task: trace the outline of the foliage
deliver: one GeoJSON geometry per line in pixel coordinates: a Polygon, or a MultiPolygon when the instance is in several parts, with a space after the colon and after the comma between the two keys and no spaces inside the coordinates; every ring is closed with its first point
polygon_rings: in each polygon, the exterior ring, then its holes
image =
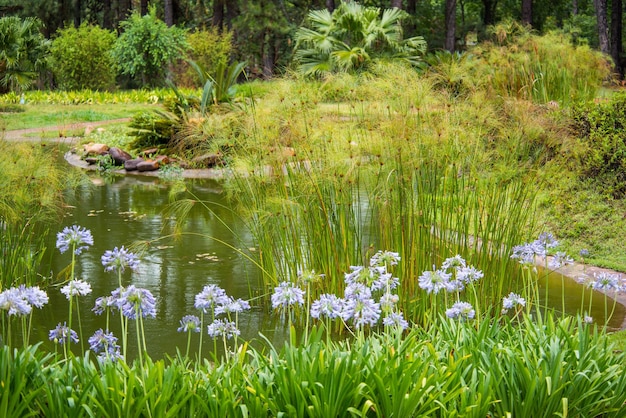
{"type": "Polygon", "coordinates": [[[520,25],[513,22],[505,22],[490,29],[493,39],[492,43],[484,43],[471,51],[485,64],[477,67],[477,79],[490,86],[499,94],[531,100],[541,103],[557,102],[562,105],[570,105],[577,102],[593,99],[603,80],[609,76],[610,69],[606,58],[584,45],[572,45],[568,37],[562,33],[552,32],[543,36],[533,35],[520,25]]]}
{"type": "Polygon", "coordinates": [[[15,91],[20,92],[29,88],[37,78],[47,67],[47,59],[49,47],[49,43],[39,31],[42,22],[34,18],[1,17],[0,22],[0,90],[4,92],[9,91],[15,91]]]}
{"type": "Polygon", "coordinates": [[[158,19],[156,15],[156,9],[151,8],[149,13],[143,16],[138,13],[134,13],[125,21],[120,23],[123,32],[118,38],[114,46],[112,53],[120,69],[121,73],[139,80],[143,86],[156,86],[163,85],[168,71],[168,65],[173,63],[178,59],[182,58],[188,47],[184,31],[176,27],[167,27],[164,22],[158,19]]]}
{"type": "Polygon", "coordinates": [[[82,90],[86,89],[99,90],[110,90],[114,88],[117,71],[111,52],[117,37],[115,33],[92,25],[84,24],[78,28],[70,27],[60,30],[52,43],[51,52],[53,63],[51,67],[60,88],[66,90],[82,90]]]}
{"type": "MultiPolygon", "coordinates": [[[[86,90],[68,91],[29,91],[24,93],[24,97],[27,104],[76,105],[86,104],[90,105],[107,104],[146,104],[148,105],[160,103],[172,97],[173,93],[170,89],[156,88],[158,89],[124,90],[114,92],[86,90]]],[[[21,98],[20,94],[8,93],[0,96],[0,103],[18,104],[21,98]]]]}
{"type": "Polygon", "coordinates": [[[130,146],[134,149],[140,149],[152,147],[159,147],[168,144],[175,132],[174,127],[179,121],[178,116],[166,111],[157,110],[153,111],[141,112],[134,116],[129,125],[130,130],[128,133],[129,136],[134,138],[131,142],[130,146]]]}
{"type": "Polygon", "coordinates": [[[223,103],[232,103],[236,95],[236,85],[239,78],[244,70],[246,63],[241,62],[228,65],[222,62],[218,64],[213,73],[208,72],[206,69],[197,63],[191,61],[190,63],[197,73],[203,86],[202,96],[200,102],[200,113],[205,114],[209,105],[217,105],[223,103]]]}
{"type": "Polygon", "coordinates": [[[626,197],[626,138],[624,122],[626,118],[626,93],[617,93],[608,100],[595,103],[582,104],[574,109],[574,119],[576,123],[576,129],[583,147],[578,157],[581,167],[581,175],[584,181],[589,181],[604,195],[610,198],[620,199],[626,197]]]}
{"type": "MultiPolygon", "coordinates": [[[[187,35],[187,40],[190,46],[188,54],[188,59],[198,64],[210,74],[216,73],[218,65],[227,66],[232,52],[233,32],[220,32],[215,28],[210,29],[198,30],[187,35]]],[[[204,84],[194,68],[189,64],[187,60],[180,60],[175,66],[175,72],[174,83],[179,86],[193,87],[200,86],[204,84]]]]}
{"type": "Polygon", "coordinates": [[[380,8],[367,7],[355,2],[343,2],[331,14],[327,9],[310,11],[308,15],[308,22],[311,28],[302,27],[295,33],[296,47],[295,59],[299,66],[299,71],[308,75],[320,75],[340,71],[352,71],[366,69],[373,60],[402,60],[417,65],[426,51],[426,44],[422,37],[403,38],[400,22],[407,15],[399,9],[385,9],[380,15],[380,8]]]}

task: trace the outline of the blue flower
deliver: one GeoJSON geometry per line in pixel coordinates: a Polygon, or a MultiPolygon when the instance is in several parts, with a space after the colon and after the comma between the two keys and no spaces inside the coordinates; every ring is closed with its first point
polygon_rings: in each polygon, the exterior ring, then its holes
{"type": "Polygon", "coordinates": [[[221,336],[225,336],[227,338],[240,335],[240,330],[236,327],[235,323],[227,320],[217,319],[207,327],[208,335],[214,338],[221,336]]]}
{"type": "Polygon", "coordinates": [[[94,308],[92,310],[96,315],[100,315],[106,311],[108,309],[116,306],[115,303],[115,298],[112,296],[104,296],[96,299],[94,308]]]}
{"type": "Polygon", "coordinates": [[[130,252],[122,246],[120,249],[116,247],[112,250],[107,250],[101,258],[101,261],[107,272],[112,271],[117,272],[118,270],[123,272],[127,266],[132,270],[136,270],[139,265],[139,260],[136,254],[130,252]]]}
{"type": "Polygon", "coordinates": [[[99,354],[99,358],[102,360],[116,360],[121,358],[119,345],[117,343],[117,338],[110,332],[105,332],[101,329],[98,329],[88,340],[91,349],[94,353],[99,354]]]}
{"type": "Polygon", "coordinates": [[[37,308],[41,308],[49,302],[49,298],[46,292],[42,290],[37,286],[31,287],[27,287],[24,285],[20,285],[19,289],[29,304],[37,308]]]}
{"type": "Polygon", "coordinates": [[[229,314],[230,313],[239,313],[244,311],[250,309],[250,303],[242,299],[235,299],[231,297],[226,296],[215,308],[215,315],[219,315],[223,313],[229,314]]]}
{"type": "Polygon", "coordinates": [[[271,297],[272,306],[274,309],[285,308],[297,304],[301,305],[304,304],[304,291],[291,282],[285,282],[280,282],[279,286],[275,287],[274,292],[271,297]]]}
{"type": "Polygon", "coordinates": [[[55,343],[64,344],[69,339],[70,342],[78,343],[79,339],[77,334],[75,331],[68,328],[66,323],[59,323],[55,329],[49,331],[49,339],[55,343]]]}
{"type": "Polygon", "coordinates": [[[399,300],[399,295],[390,293],[386,293],[381,296],[379,303],[381,308],[384,312],[388,312],[393,310],[399,300]]]}
{"type": "Polygon", "coordinates": [[[56,246],[62,254],[71,247],[74,248],[74,252],[77,256],[84,250],[94,243],[93,238],[90,231],[77,225],[74,225],[70,227],[65,227],[62,232],[57,233],[57,239],[56,246]]]}
{"type": "Polygon", "coordinates": [[[451,273],[447,273],[441,270],[435,270],[433,265],[433,271],[425,271],[419,276],[418,280],[418,284],[420,288],[424,289],[428,293],[432,293],[437,294],[441,290],[446,289],[446,285],[449,280],[451,276],[451,273]]]}
{"type": "Polygon", "coordinates": [[[176,330],[179,332],[201,332],[200,325],[200,320],[197,316],[193,315],[185,315],[180,321],[180,327],[176,330]]]}
{"type": "Polygon", "coordinates": [[[319,298],[312,303],[310,311],[311,316],[318,319],[323,316],[324,316],[330,319],[334,319],[340,317],[344,304],[344,300],[339,298],[333,294],[322,294],[319,298]]]}
{"type": "Polygon", "coordinates": [[[468,319],[473,319],[475,316],[475,311],[470,303],[466,302],[456,302],[452,307],[446,310],[446,316],[453,319],[461,319],[459,320],[468,319]]]}
{"type": "Polygon", "coordinates": [[[344,293],[345,299],[368,299],[372,297],[372,293],[371,289],[367,285],[360,283],[351,283],[345,288],[344,293]]]}
{"type": "Polygon", "coordinates": [[[619,275],[605,272],[602,272],[598,274],[594,274],[595,280],[592,285],[593,289],[605,291],[613,290],[618,291],[620,290],[619,275]]]}
{"type": "Polygon", "coordinates": [[[9,316],[15,315],[20,316],[31,314],[32,308],[23,291],[18,288],[10,288],[0,293],[0,309],[7,311],[9,316]]]}
{"type": "Polygon", "coordinates": [[[549,263],[549,267],[553,269],[558,269],[566,265],[574,264],[574,260],[568,255],[564,252],[556,252],[552,259],[551,259],[549,263]]]}
{"type": "Polygon", "coordinates": [[[69,300],[73,296],[83,296],[91,293],[92,289],[90,284],[82,280],[73,280],[69,281],[67,285],[62,287],[60,290],[66,297],[69,300]]]}
{"type": "Polygon", "coordinates": [[[392,312],[386,316],[383,320],[383,325],[391,327],[397,327],[403,330],[408,328],[408,322],[403,318],[403,314],[400,312],[392,312]]]}
{"type": "Polygon", "coordinates": [[[370,258],[370,267],[380,266],[378,267],[386,266],[390,266],[397,265],[401,258],[397,252],[385,251],[380,250],[370,258]]]}
{"type": "Polygon", "coordinates": [[[466,267],[466,261],[458,254],[453,257],[448,258],[443,262],[441,267],[443,271],[447,271],[449,269],[458,269],[466,267]]]}
{"type": "Polygon", "coordinates": [[[456,274],[456,279],[464,283],[468,284],[479,280],[484,277],[483,271],[479,270],[472,266],[467,266],[469,267],[464,267],[457,269],[456,274]]]}
{"type": "Polygon", "coordinates": [[[223,304],[224,301],[228,299],[225,290],[216,285],[211,284],[204,287],[202,291],[195,296],[195,307],[200,310],[206,313],[207,309],[213,309],[219,304],[223,304]]]}
{"type": "Polygon", "coordinates": [[[156,314],[156,302],[154,297],[149,290],[142,288],[138,288],[133,285],[131,285],[122,291],[117,302],[117,304],[123,315],[130,319],[136,319],[137,315],[144,317],[150,316],[155,318],[156,314]]]}
{"type": "Polygon", "coordinates": [[[515,308],[518,306],[525,306],[526,302],[524,298],[523,298],[519,295],[515,293],[511,292],[509,295],[503,298],[503,313],[505,313],[510,309],[515,308]]]}
{"type": "Polygon", "coordinates": [[[380,305],[370,298],[371,299],[347,299],[342,312],[342,318],[346,321],[353,320],[356,327],[362,327],[366,325],[374,326],[379,320],[381,312],[380,305]]]}

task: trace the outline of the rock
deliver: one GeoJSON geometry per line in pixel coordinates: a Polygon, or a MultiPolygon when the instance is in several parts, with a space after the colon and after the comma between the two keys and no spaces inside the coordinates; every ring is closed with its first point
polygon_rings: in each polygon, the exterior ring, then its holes
{"type": "Polygon", "coordinates": [[[170,160],[168,156],[163,155],[159,155],[153,158],[159,165],[166,165],[170,163],[170,160]]]}
{"type": "Polygon", "coordinates": [[[138,172],[153,171],[158,170],[159,166],[159,162],[154,160],[145,160],[147,161],[142,161],[138,163],[136,167],[138,172]]]}
{"type": "Polygon", "coordinates": [[[212,168],[219,165],[223,165],[223,161],[221,153],[212,153],[210,154],[206,154],[193,158],[192,162],[196,165],[201,166],[207,168],[212,168]]]}
{"type": "Polygon", "coordinates": [[[147,156],[152,155],[158,153],[158,148],[149,148],[151,149],[147,149],[140,152],[139,155],[143,156],[147,156]]]}
{"type": "Polygon", "coordinates": [[[138,170],[137,165],[145,160],[139,156],[138,158],[126,160],[124,163],[124,167],[126,171],[131,171],[138,170]]]}
{"type": "Polygon", "coordinates": [[[99,160],[95,157],[88,157],[83,160],[90,165],[96,164],[98,161],[99,160]]]}
{"type": "Polygon", "coordinates": [[[125,165],[125,162],[132,159],[132,156],[126,152],[116,147],[111,147],[108,152],[109,152],[110,157],[111,156],[115,163],[115,165],[125,165]]]}
{"type": "Polygon", "coordinates": [[[109,149],[108,145],[104,144],[94,143],[91,143],[83,145],[83,150],[86,156],[95,155],[105,155],[108,153],[109,149]]]}

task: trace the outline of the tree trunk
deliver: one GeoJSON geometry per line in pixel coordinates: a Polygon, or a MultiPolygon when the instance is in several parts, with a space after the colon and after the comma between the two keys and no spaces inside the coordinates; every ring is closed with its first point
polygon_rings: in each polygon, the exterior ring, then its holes
{"type": "Polygon", "coordinates": [[[578,0],[572,0],[572,15],[578,15],[579,11],[578,2],[578,0]]]}
{"type": "Polygon", "coordinates": [[[411,16],[407,25],[407,36],[411,36],[415,35],[417,30],[416,25],[417,0],[407,0],[406,12],[411,16]]]}
{"type": "Polygon", "coordinates": [[[335,1],[333,0],[327,0],[325,2],[326,8],[331,14],[335,9],[335,1]]]}
{"type": "Polygon", "coordinates": [[[456,24],[456,0],[446,0],[445,9],[445,22],[446,30],[445,43],[444,48],[450,52],[454,52],[455,48],[456,24]]]}
{"type": "Polygon", "coordinates": [[[238,5],[236,0],[226,0],[225,3],[226,12],[226,17],[225,21],[226,27],[229,31],[232,29],[232,23],[234,19],[238,16],[238,5]]]}
{"type": "Polygon", "coordinates": [[[103,20],[102,27],[109,30],[113,29],[112,18],[112,13],[111,0],[103,0],[103,20]]]}
{"type": "Polygon", "coordinates": [[[213,5],[213,11],[212,26],[216,28],[221,32],[223,30],[224,22],[224,18],[225,4],[224,0],[214,0],[213,5]]]}
{"type": "Polygon", "coordinates": [[[74,26],[75,28],[79,28],[81,24],[81,9],[82,4],[81,0],[75,0],[74,7],[74,26]]]}
{"type": "Polygon", "coordinates": [[[143,16],[147,14],[148,12],[148,0],[141,0],[140,3],[140,15],[143,16]]]}
{"type": "Polygon", "coordinates": [[[622,46],[622,27],[623,7],[622,0],[612,0],[611,21],[611,32],[610,47],[611,57],[613,58],[615,71],[621,78],[623,77],[622,54],[623,49],[622,46]]]}
{"type": "Polygon", "coordinates": [[[532,26],[532,0],[522,0],[522,23],[526,25],[532,26]]]}
{"type": "Polygon", "coordinates": [[[403,1],[401,0],[391,0],[391,8],[394,8],[403,9],[403,1]]]}
{"type": "Polygon", "coordinates": [[[609,45],[608,31],[607,14],[607,0],[594,0],[594,5],[596,13],[598,31],[599,47],[600,51],[606,54],[610,54],[609,45]]]}
{"type": "Polygon", "coordinates": [[[164,21],[168,27],[169,27],[173,26],[174,22],[173,4],[173,0],[164,0],[164,21]]]}
{"type": "Polygon", "coordinates": [[[132,5],[130,0],[118,0],[118,4],[117,23],[122,22],[120,21],[126,20],[131,13],[132,11],[132,5]]]}
{"type": "Polygon", "coordinates": [[[486,26],[495,24],[496,16],[497,0],[482,0],[483,6],[483,24],[486,26]]]}

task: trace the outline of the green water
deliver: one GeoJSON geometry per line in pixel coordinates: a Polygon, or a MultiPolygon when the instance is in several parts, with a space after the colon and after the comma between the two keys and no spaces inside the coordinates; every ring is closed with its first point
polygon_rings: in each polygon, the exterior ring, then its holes
{"type": "MultiPolygon", "coordinates": [[[[144,319],[148,352],[154,359],[176,354],[177,347],[184,354],[188,335],[177,332],[180,319],[187,314],[200,315],[194,307],[194,298],[207,284],[215,284],[225,289],[230,296],[248,300],[264,294],[258,267],[239,252],[244,252],[254,259],[256,255],[255,244],[245,223],[227,206],[219,183],[208,180],[186,180],[187,188],[207,204],[208,209],[196,205],[191,211],[181,236],[166,238],[152,243],[142,258],[139,271],[124,273],[124,286],[131,284],[150,290],[157,299],[157,317],[144,319]]],[[[118,285],[117,276],[104,270],[100,260],[104,252],[123,245],[128,246],[135,241],[152,241],[170,233],[175,221],[162,212],[170,201],[171,184],[156,178],[126,176],[104,181],[96,176],[92,178],[93,186],[83,187],[70,197],[63,222],[51,227],[49,267],[45,272],[56,278],[57,283],[49,288],[50,303],[35,313],[31,342],[43,341],[45,346],[54,351],[54,345],[48,341],[48,332],[60,322],[67,321],[69,304],[60,291],[59,273],[70,264],[71,254],[60,254],[55,247],[55,233],[70,225],[79,225],[91,230],[95,244],[77,258],[76,277],[91,282],[93,293],[80,298],[78,306],[82,325],[84,349],[88,348],[87,338],[100,328],[105,328],[105,316],[96,316],[91,310],[97,297],[109,295],[118,285]]],[[[251,303],[252,309],[239,315],[240,339],[256,344],[260,333],[277,345],[286,339],[287,327],[271,314],[266,298],[258,298],[251,303]]],[[[566,312],[574,314],[579,310],[584,288],[570,279],[565,279],[566,312]]],[[[553,273],[550,277],[550,305],[561,310],[561,276],[553,273]]],[[[597,292],[594,296],[594,309],[591,313],[597,323],[604,324],[603,296],[597,292]]],[[[616,328],[621,327],[626,313],[624,307],[618,304],[609,325],[616,328]]],[[[137,348],[132,325],[129,337],[129,357],[134,357],[137,348]]],[[[206,321],[203,354],[208,354],[214,347],[206,333],[206,321]]],[[[111,318],[111,330],[119,337],[119,319],[116,315],[111,318]]],[[[198,334],[193,334],[192,357],[198,345],[198,334]]],[[[75,353],[80,351],[80,344],[72,346],[75,353]]],[[[78,323],[74,318],[72,328],[78,330],[78,323]]],[[[590,293],[587,289],[585,296],[587,301],[590,293]]]]}

